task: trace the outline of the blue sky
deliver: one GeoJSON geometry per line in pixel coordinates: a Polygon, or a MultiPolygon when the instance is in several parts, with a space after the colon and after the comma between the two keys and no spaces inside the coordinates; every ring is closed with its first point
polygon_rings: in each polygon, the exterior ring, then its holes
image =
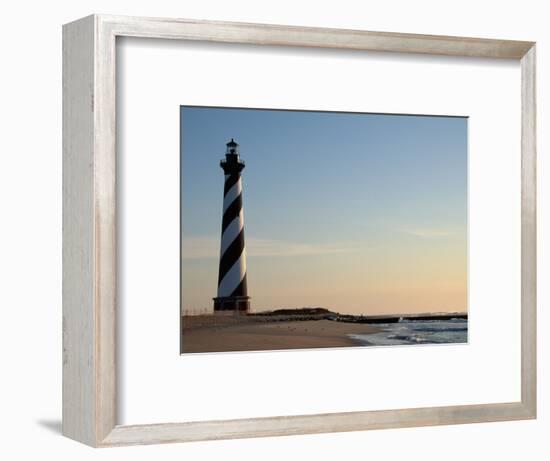
{"type": "Polygon", "coordinates": [[[466,310],[467,126],[467,118],[448,117],[187,107],[181,106],[183,309],[207,309],[215,291],[223,193],[223,173],[219,165],[227,141],[232,137],[240,144],[241,158],[247,163],[243,175],[245,229],[248,257],[249,290],[255,309],[330,304],[325,306],[343,312],[425,312],[437,310],[466,310]],[[405,273],[407,266],[426,277],[405,273]],[[333,286],[320,286],[319,281],[333,286]]]}

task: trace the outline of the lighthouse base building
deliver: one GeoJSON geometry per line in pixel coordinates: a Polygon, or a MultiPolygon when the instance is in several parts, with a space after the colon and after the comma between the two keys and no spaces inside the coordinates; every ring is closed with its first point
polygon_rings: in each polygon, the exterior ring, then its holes
{"type": "Polygon", "coordinates": [[[245,166],[244,162],[240,159],[238,144],[232,139],[227,145],[225,159],[219,163],[225,174],[220,258],[217,297],[213,298],[214,304],[214,311],[228,311],[245,312],[250,310],[250,298],[247,291],[246,264],[246,254],[244,234],[244,219],[243,210],[241,172],[245,166]]]}
{"type": "Polygon", "coordinates": [[[221,297],[213,298],[214,302],[214,311],[242,311],[246,312],[250,310],[250,296],[236,296],[234,297],[221,297]]]}

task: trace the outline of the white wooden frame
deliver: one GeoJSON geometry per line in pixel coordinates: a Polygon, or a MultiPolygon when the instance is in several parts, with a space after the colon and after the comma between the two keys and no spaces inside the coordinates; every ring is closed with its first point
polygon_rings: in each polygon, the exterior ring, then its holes
{"type": "Polygon", "coordinates": [[[267,436],[526,419],[536,418],[536,204],[535,43],[531,42],[436,36],[224,22],[103,16],[93,15],[65,25],[63,33],[63,435],[93,446],[108,446],[267,436]],[[521,401],[490,404],[272,417],[233,420],[122,426],[116,422],[116,199],[115,188],[116,148],[115,65],[116,39],[121,36],[348,49],[516,59],[522,63],[522,92],[521,303],[521,401]]]}

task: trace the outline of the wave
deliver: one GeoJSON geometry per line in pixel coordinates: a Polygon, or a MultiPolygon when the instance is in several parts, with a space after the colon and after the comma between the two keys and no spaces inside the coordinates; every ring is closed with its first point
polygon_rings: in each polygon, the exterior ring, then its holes
{"type": "Polygon", "coordinates": [[[444,321],[432,320],[417,320],[411,321],[403,320],[397,323],[379,324],[376,326],[383,331],[367,334],[354,334],[348,336],[365,346],[413,345],[416,344],[431,344],[468,343],[468,320],[458,319],[444,321]]]}

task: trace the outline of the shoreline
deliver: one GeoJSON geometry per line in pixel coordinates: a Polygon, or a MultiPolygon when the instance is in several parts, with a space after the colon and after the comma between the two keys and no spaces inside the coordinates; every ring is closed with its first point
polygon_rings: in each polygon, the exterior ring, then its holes
{"type": "Polygon", "coordinates": [[[363,346],[365,342],[356,337],[384,332],[382,325],[401,322],[428,321],[467,320],[468,316],[464,313],[403,314],[366,316],[335,313],[323,308],[303,308],[301,309],[281,309],[265,312],[252,313],[225,311],[199,315],[182,315],[181,320],[180,353],[255,351],[329,348],[363,346]]]}

